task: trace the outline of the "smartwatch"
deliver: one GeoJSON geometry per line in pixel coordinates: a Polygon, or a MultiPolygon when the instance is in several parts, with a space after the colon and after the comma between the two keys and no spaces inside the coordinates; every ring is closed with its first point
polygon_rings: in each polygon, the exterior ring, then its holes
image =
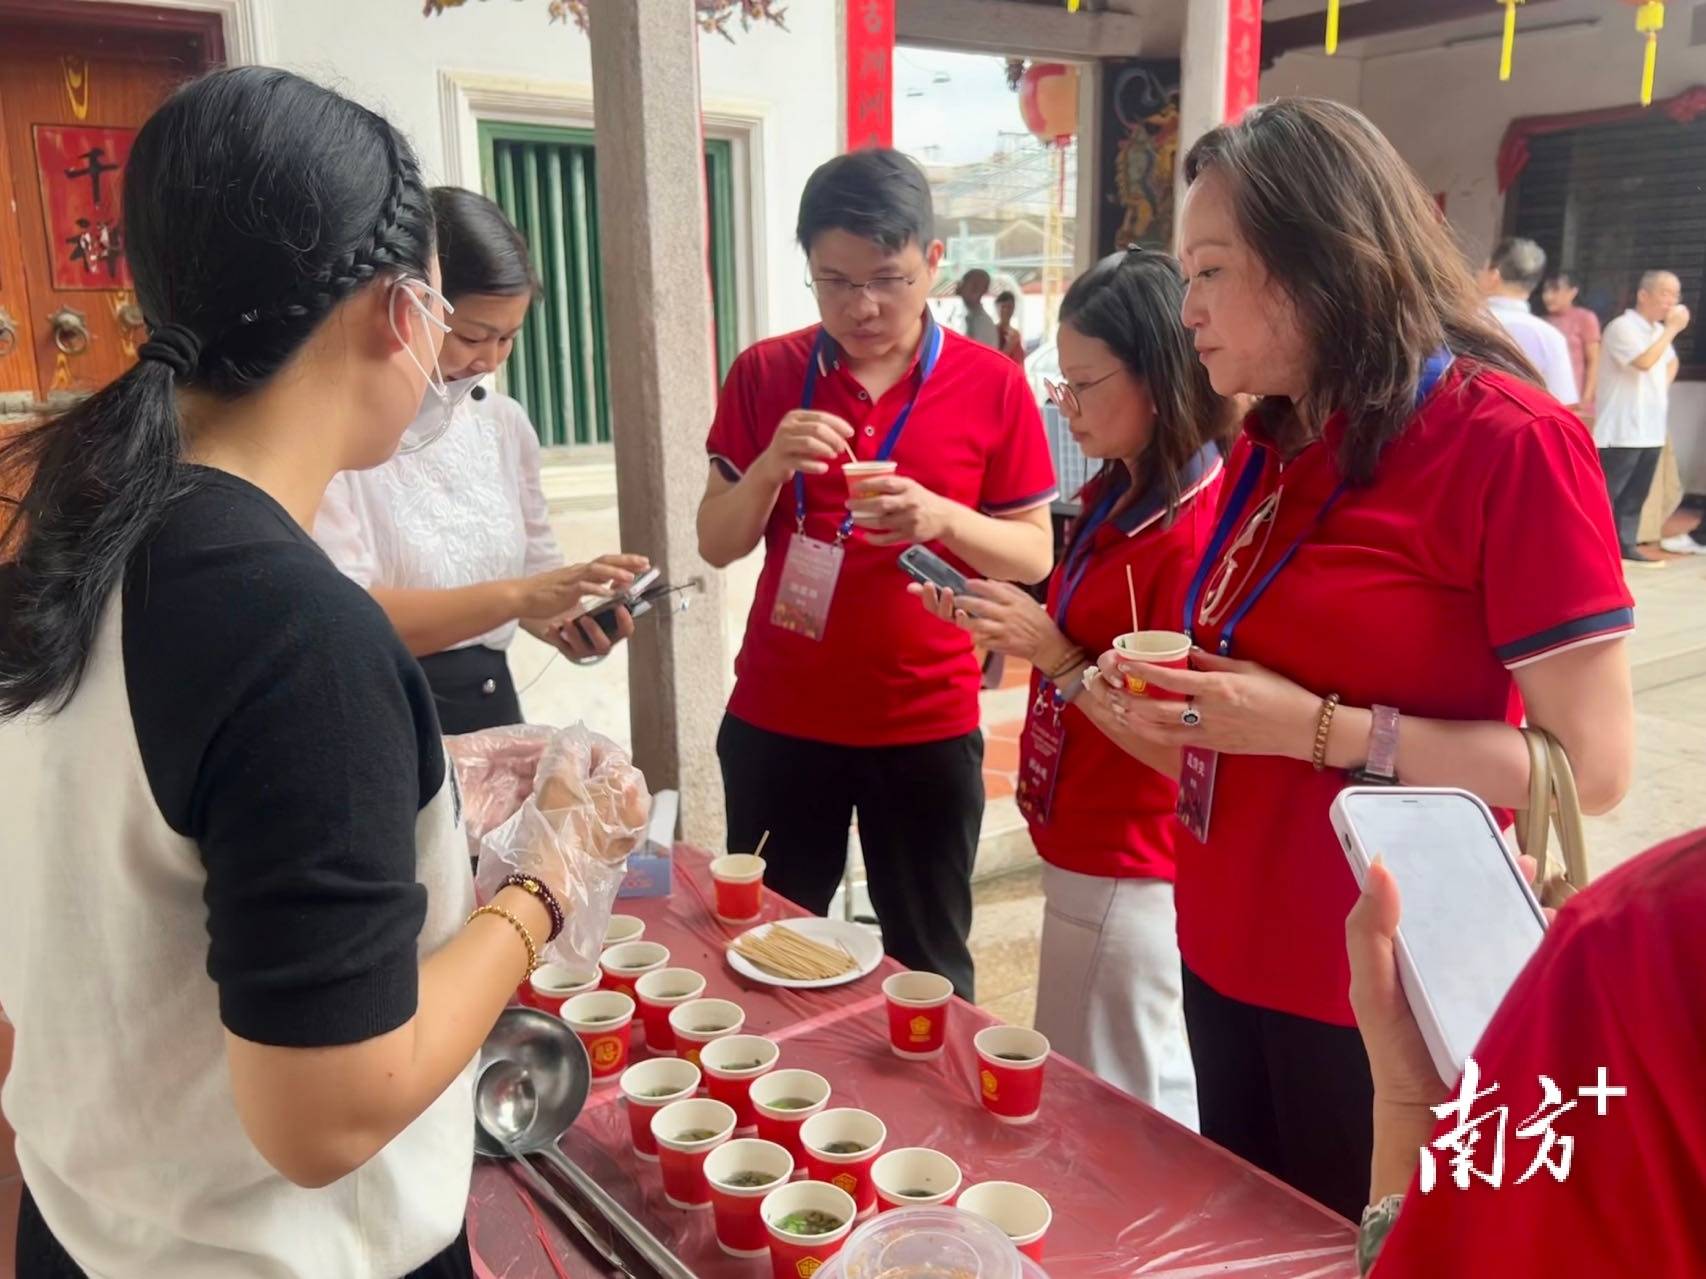
{"type": "Polygon", "coordinates": [[[1400,712],[1395,708],[1377,705],[1371,708],[1371,725],[1365,765],[1351,773],[1352,780],[1362,785],[1395,785],[1398,781],[1396,770],[1400,712]]]}

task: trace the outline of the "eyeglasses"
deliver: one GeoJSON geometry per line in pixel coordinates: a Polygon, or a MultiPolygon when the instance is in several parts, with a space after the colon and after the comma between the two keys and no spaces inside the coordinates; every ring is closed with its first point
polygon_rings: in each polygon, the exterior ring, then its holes
{"type": "Polygon", "coordinates": [[[880,304],[897,300],[916,282],[918,275],[910,276],[879,276],[863,282],[858,282],[839,277],[815,277],[808,280],[807,285],[815,294],[822,305],[847,305],[861,292],[880,304]]]}
{"type": "Polygon", "coordinates": [[[1064,414],[1075,415],[1081,411],[1080,395],[1084,392],[1090,390],[1114,377],[1120,371],[1116,369],[1090,382],[1082,383],[1075,387],[1069,382],[1058,382],[1044,377],[1043,384],[1046,392],[1051,400],[1064,414]]]}

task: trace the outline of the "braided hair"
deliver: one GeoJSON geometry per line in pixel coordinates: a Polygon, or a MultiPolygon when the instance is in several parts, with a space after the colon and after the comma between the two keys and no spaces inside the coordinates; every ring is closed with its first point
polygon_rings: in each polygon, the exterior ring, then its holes
{"type": "Polygon", "coordinates": [[[188,483],[174,385],[187,385],[228,400],[250,394],[279,372],[342,301],[389,273],[427,277],[434,250],[432,213],[412,150],[385,119],[348,99],[291,73],[261,66],[216,71],[181,88],[141,127],[124,174],[125,245],[150,337],[136,366],[68,412],[0,442],[0,499],[11,507],[0,530],[0,612],[0,717],[63,707],[81,680],[102,611],[135,552],[188,483]]]}

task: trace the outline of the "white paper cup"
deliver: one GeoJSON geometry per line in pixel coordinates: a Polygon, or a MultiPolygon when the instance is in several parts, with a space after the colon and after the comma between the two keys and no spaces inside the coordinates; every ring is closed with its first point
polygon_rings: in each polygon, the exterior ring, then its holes
{"type": "Polygon", "coordinates": [[[669,1024],[675,1036],[678,1054],[697,1065],[704,1045],[722,1037],[739,1033],[744,1024],[745,1011],[731,1001],[719,999],[696,999],[680,1005],[670,1011],[669,1024]]]}
{"type": "Polygon", "coordinates": [[[865,485],[870,480],[896,474],[899,465],[892,461],[876,461],[848,461],[843,466],[843,473],[848,489],[849,496],[855,499],[870,495],[866,492],[865,485]]]}
{"type": "Polygon", "coordinates": [[[872,1178],[876,1187],[880,1211],[892,1208],[926,1207],[950,1204],[962,1185],[962,1174],[957,1164],[945,1154],[928,1148],[910,1147],[888,1151],[878,1158],[872,1169],[872,1178]],[[906,1193],[923,1190],[924,1194],[906,1193]]]}
{"type": "Polygon", "coordinates": [[[1034,1189],[1017,1183],[993,1181],[967,1187],[960,1196],[957,1208],[987,1218],[1004,1231],[1017,1247],[1035,1257],[1052,1222],[1052,1209],[1045,1197],[1034,1189]]]}
{"type": "Polygon", "coordinates": [[[637,916],[625,914],[613,914],[608,922],[603,945],[608,947],[626,942],[641,940],[646,928],[645,922],[637,916]]]}

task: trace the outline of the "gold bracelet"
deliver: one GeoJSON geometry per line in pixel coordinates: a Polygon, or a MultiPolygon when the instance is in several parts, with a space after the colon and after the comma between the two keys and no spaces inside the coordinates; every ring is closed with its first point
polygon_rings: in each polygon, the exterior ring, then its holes
{"type": "Polygon", "coordinates": [[[509,923],[521,939],[526,948],[528,956],[528,967],[525,975],[530,976],[540,965],[537,949],[532,937],[519,919],[510,911],[494,904],[488,904],[475,909],[465,922],[465,926],[481,915],[491,915],[501,918],[509,923]]]}
{"type": "Polygon", "coordinates": [[[1331,727],[1337,707],[1342,699],[1335,692],[1324,699],[1320,709],[1315,738],[1312,759],[1313,768],[1318,772],[1325,771],[1327,764],[1327,753],[1331,727]]]}

